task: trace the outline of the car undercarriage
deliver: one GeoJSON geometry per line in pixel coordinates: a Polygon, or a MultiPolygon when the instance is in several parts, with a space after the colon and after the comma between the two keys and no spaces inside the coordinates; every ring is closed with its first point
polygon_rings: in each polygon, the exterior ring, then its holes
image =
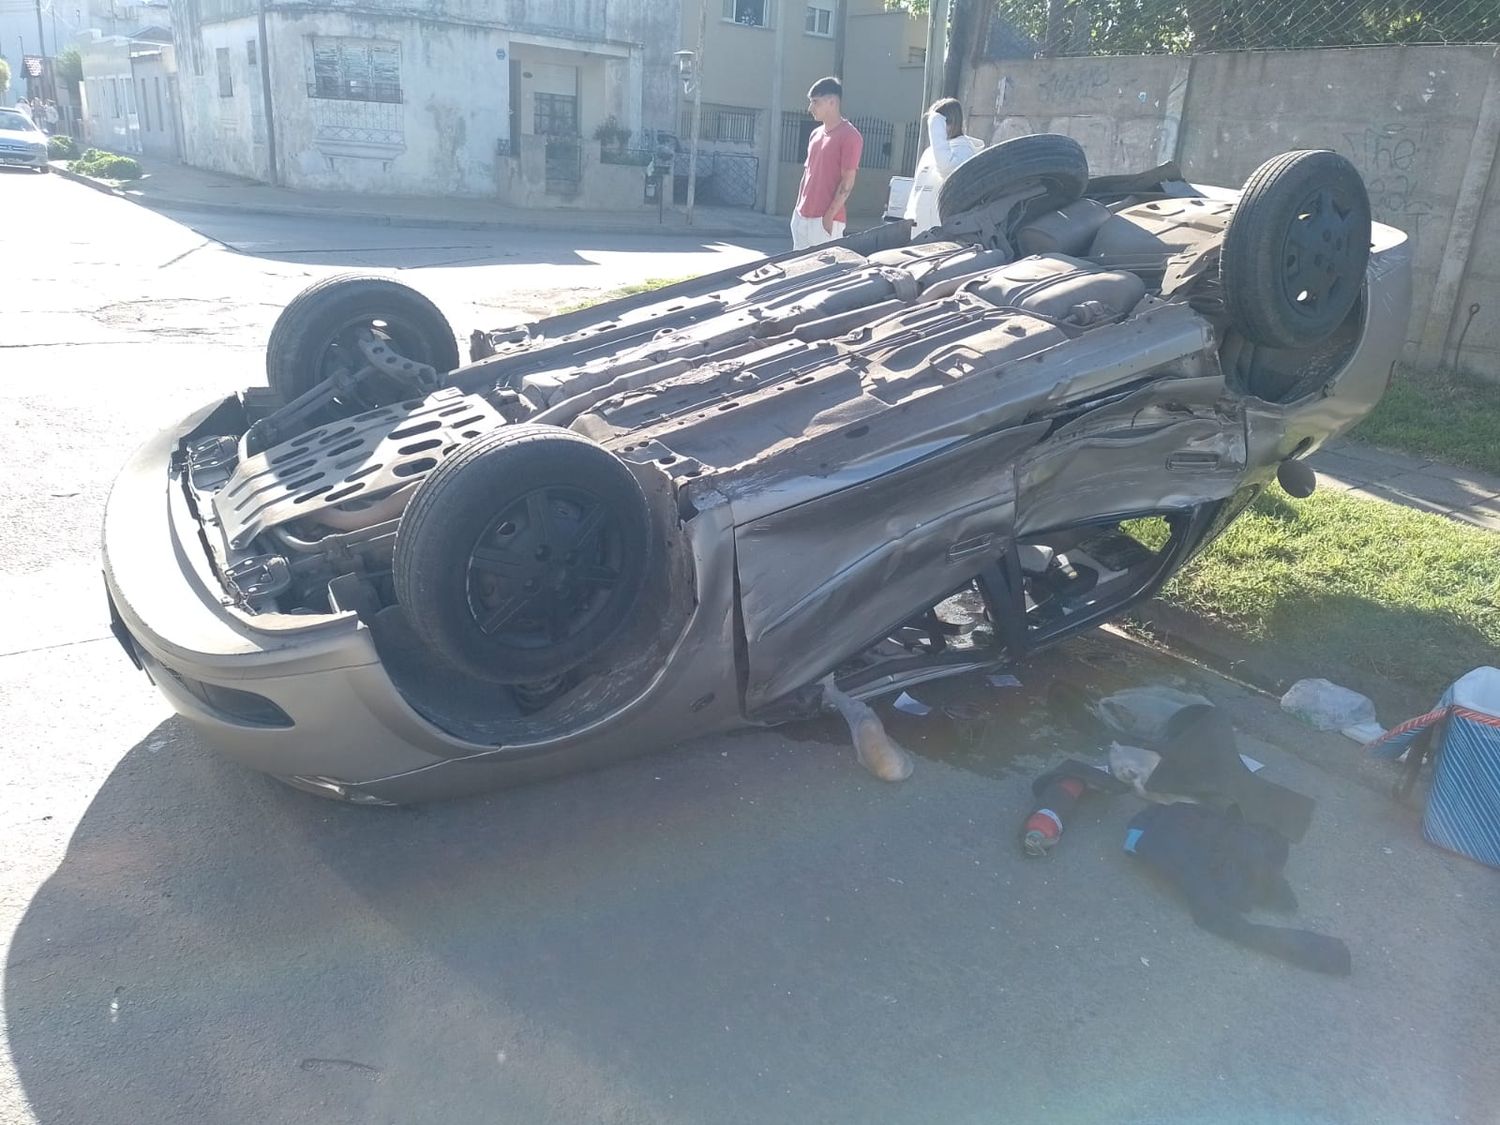
{"type": "Polygon", "coordinates": [[[1113,616],[1150,594],[1278,474],[1290,490],[1309,487],[1298,459],[1372,405],[1393,356],[1370,332],[1371,300],[1404,301],[1405,263],[1384,233],[1371,259],[1368,211],[1352,208],[1343,169],[1312,153],[1256,197],[1183,184],[1173,169],[1089,182],[1064,138],[1038,138],[1008,180],[982,168],[955,190],[961,207],[935,236],[913,242],[906,223],[518,327],[472,333],[469,363],[458,365],[452,330],[426,299],[384,278],[346,277],[319,283],[287,307],[268,345],[269,385],[223,401],[177,441],[170,469],[229,614],[265,633],[338,618],[359,622],[405,703],[453,738],[503,748],[592,728],[701,662],[706,689],[670,727],[679,734],[816,713],[824,676],[861,698],[962,671],[997,666],[1113,616]],[[1265,293],[1264,262],[1239,250],[1299,191],[1281,231],[1279,290],[1265,293]],[[1365,285],[1366,261],[1399,279],[1391,293],[1365,285]]]}

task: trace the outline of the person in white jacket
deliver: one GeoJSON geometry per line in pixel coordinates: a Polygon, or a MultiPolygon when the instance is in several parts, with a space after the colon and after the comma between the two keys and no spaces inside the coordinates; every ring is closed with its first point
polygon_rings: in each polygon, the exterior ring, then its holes
{"type": "Polygon", "coordinates": [[[963,134],[963,111],[958,99],[946,98],[934,103],[927,113],[929,145],[919,159],[904,216],[915,221],[913,235],[919,235],[940,225],[937,200],[942,183],[957,167],[985,147],[982,140],[963,134]]]}

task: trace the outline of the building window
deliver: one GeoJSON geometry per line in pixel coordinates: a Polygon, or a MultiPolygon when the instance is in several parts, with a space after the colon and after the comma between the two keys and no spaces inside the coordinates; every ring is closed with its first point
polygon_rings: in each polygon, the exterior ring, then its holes
{"type": "Polygon", "coordinates": [[[907,53],[907,65],[924,65],[926,60],[926,47],[909,46],[907,53]]]}
{"type": "Polygon", "coordinates": [[[777,0],[723,0],[723,19],[745,26],[767,28],[774,27],[775,4],[777,0]]]}
{"type": "Polygon", "coordinates": [[[319,37],[311,40],[313,81],[309,84],[309,96],[314,98],[385,103],[401,103],[400,44],[391,42],[319,37]]]}
{"type": "Polygon", "coordinates": [[[220,97],[233,97],[232,76],[230,66],[230,53],[228,48],[217,48],[215,52],[218,83],[218,92],[220,97]]]}
{"type": "Polygon", "coordinates": [[[579,136],[578,100],[575,96],[546,93],[535,93],[534,98],[534,131],[536,135],[555,137],[575,137],[579,136]]]}
{"type": "Polygon", "coordinates": [[[253,69],[258,66],[257,44],[255,40],[246,40],[246,47],[247,63],[253,69]]]}
{"type": "MultiPolygon", "coordinates": [[[[700,141],[748,145],[754,145],[756,141],[758,111],[754,109],[719,105],[704,104],[701,108],[700,141]]],[[[692,107],[684,107],[681,123],[681,137],[691,138],[692,120],[692,107]]]]}
{"type": "Polygon", "coordinates": [[[806,10],[805,30],[806,34],[828,37],[832,37],[832,22],[833,14],[831,10],[824,7],[809,5],[806,10]]]}

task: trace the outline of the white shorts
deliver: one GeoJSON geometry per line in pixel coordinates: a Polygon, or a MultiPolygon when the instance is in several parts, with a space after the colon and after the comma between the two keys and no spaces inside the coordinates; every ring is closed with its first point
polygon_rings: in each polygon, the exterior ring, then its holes
{"type": "Polygon", "coordinates": [[[837,221],[831,224],[833,228],[832,234],[824,230],[822,218],[811,218],[795,213],[791,219],[790,228],[794,250],[802,250],[843,238],[846,223],[837,221]]]}

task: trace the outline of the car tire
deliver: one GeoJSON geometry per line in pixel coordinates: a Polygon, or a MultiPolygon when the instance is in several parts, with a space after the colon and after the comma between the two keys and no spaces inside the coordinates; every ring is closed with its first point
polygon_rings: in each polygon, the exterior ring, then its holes
{"type": "Polygon", "coordinates": [[[38,167],[37,171],[41,174],[47,174],[51,172],[50,166],[46,165],[38,167]]]}
{"type": "Polygon", "coordinates": [[[1308,150],[1285,153],[1266,162],[1249,177],[1224,237],[1219,268],[1225,306],[1234,327],[1254,344],[1277,349],[1304,348],[1325,339],[1339,327],[1363,292],[1370,249],[1371,215],[1367,191],[1358,170],[1345,158],[1329,150],[1308,150]]]}
{"type": "Polygon", "coordinates": [[[964,214],[1024,188],[1031,182],[1040,181],[1047,191],[1044,207],[1049,210],[1064,207],[1082,198],[1089,181],[1087,158],[1081,146],[1071,138],[1056,134],[1036,134],[1010,139],[981,150],[954,170],[941,185],[937,201],[940,220],[945,224],[964,214]]]}
{"type": "Polygon", "coordinates": [[[394,591],[416,636],[449,664],[480,679],[498,683],[534,683],[564,674],[599,652],[627,624],[640,599],[650,561],[650,514],[642,488],[625,463],[592,441],[568,430],[540,424],[520,424],[496,430],[462,446],[421,482],[399,524],[394,549],[394,591]]]}
{"type": "MultiPolygon", "coordinates": [[[[459,353],[455,334],[443,314],[430,300],[406,285],[378,276],[347,274],[328,278],[303,290],[283,310],[273,326],[267,346],[266,366],[269,385],[288,403],[328,377],[332,366],[344,361],[340,350],[353,348],[351,332],[379,322],[393,349],[404,358],[433,367],[441,376],[459,366],[459,353]]],[[[364,365],[362,356],[349,359],[355,367],[364,365]]]]}

